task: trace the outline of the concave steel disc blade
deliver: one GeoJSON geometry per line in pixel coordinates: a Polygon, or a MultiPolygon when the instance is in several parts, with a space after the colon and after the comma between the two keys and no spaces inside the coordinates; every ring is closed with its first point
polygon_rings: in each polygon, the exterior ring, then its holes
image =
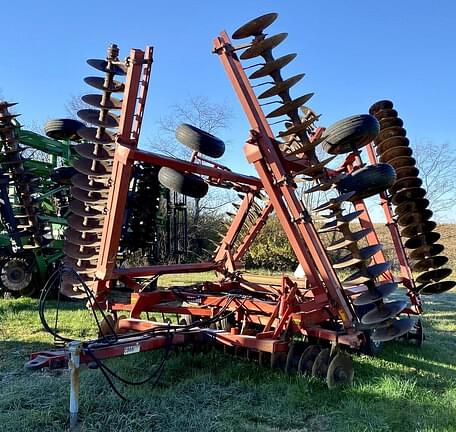
{"type": "Polygon", "coordinates": [[[98,144],[110,144],[115,145],[115,136],[102,129],[90,127],[86,127],[84,128],[78,129],[78,135],[83,139],[98,144]]]}
{"type": "Polygon", "coordinates": [[[105,80],[104,78],[100,77],[91,77],[93,76],[84,78],[84,81],[89,85],[93,87],[103,91],[114,92],[123,92],[125,87],[123,83],[119,81],[113,80],[112,81],[109,85],[106,85],[105,80]]]}
{"type": "Polygon", "coordinates": [[[327,202],[315,208],[314,211],[318,212],[327,210],[332,209],[339,206],[343,201],[349,200],[354,194],[355,196],[355,192],[348,192],[343,194],[342,194],[335,198],[332,198],[327,202]]]}
{"type": "Polygon", "coordinates": [[[121,109],[122,105],[122,100],[112,97],[107,98],[103,103],[103,95],[97,94],[88,94],[81,97],[82,100],[89,105],[99,108],[106,109],[121,109]]]}
{"type": "Polygon", "coordinates": [[[92,192],[98,192],[102,193],[106,191],[107,192],[109,187],[106,183],[92,179],[89,179],[86,175],[80,174],[76,174],[71,180],[73,185],[83,190],[92,192]]]}
{"type": "Polygon", "coordinates": [[[376,244],[367,246],[366,246],[360,249],[359,249],[358,253],[361,259],[365,261],[369,259],[373,256],[378,252],[383,249],[383,244],[379,243],[376,244]]]}
{"type": "Polygon", "coordinates": [[[410,253],[410,258],[416,260],[420,260],[429,257],[437,255],[443,251],[444,250],[444,246],[440,244],[434,243],[436,244],[424,245],[414,250],[410,253]]]}
{"type": "Polygon", "coordinates": [[[76,231],[87,232],[101,233],[103,229],[103,224],[101,220],[83,218],[83,217],[75,215],[70,215],[68,219],[68,226],[76,231]]]}
{"type": "Polygon", "coordinates": [[[429,201],[428,200],[423,198],[424,199],[417,199],[413,201],[409,201],[402,203],[396,207],[395,212],[395,214],[399,216],[400,217],[406,214],[414,212],[419,212],[426,209],[429,205],[429,201]]]}
{"type": "Polygon", "coordinates": [[[107,190],[104,194],[97,192],[91,192],[85,191],[76,187],[72,187],[70,190],[72,196],[77,199],[83,202],[87,203],[96,204],[101,202],[99,201],[101,201],[105,202],[107,198],[107,190]]]}
{"type": "Polygon", "coordinates": [[[262,34],[263,30],[269,26],[277,19],[278,15],[277,13],[269,13],[258,17],[248,22],[236,30],[232,35],[232,39],[241,39],[246,38],[250,36],[257,36],[262,34]]]}
{"type": "Polygon", "coordinates": [[[73,161],[73,167],[79,172],[88,176],[91,176],[103,178],[110,178],[112,170],[112,164],[105,161],[94,161],[86,159],[81,159],[73,161]]]}
{"type": "Polygon", "coordinates": [[[326,223],[317,231],[322,232],[326,232],[333,229],[337,227],[339,227],[352,221],[358,217],[363,211],[357,211],[344,215],[338,216],[338,218],[332,221],[326,223]]]}
{"type": "Polygon", "coordinates": [[[381,304],[376,308],[371,310],[365,314],[361,318],[361,322],[367,325],[378,324],[389,319],[396,317],[401,311],[405,309],[407,305],[406,301],[399,300],[397,301],[389,302],[381,304]]]}
{"type": "Polygon", "coordinates": [[[401,136],[404,137],[406,136],[406,131],[404,128],[395,126],[385,129],[384,129],[379,133],[378,138],[379,141],[387,140],[388,138],[401,136]]]}
{"type": "Polygon", "coordinates": [[[381,129],[386,129],[395,126],[403,127],[403,122],[401,118],[391,116],[389,117],[382,117],[378,117],[380,123],[381,129]]]}
{"type": "Polygon", "coordinates": [[[62,279],[62,282],[59,288],[60,293],[66,297],[74,299],[78,299],[82,300],[87,298],[86,292],[82,290],[77,287],[71,282],[63,281],[62,279]]]}
{"type": "Polygon", "coordinates": [[[423,273],[416,278],[417,283],[422,284],[427,284],[433,282],[438,282],[447,277],[452,273],[452,270],[447,268],[440,268],[438,269],[430,270],[424,273],[423,273]]]}
{"type": "Polygon", "coordinates": [[[349,255],[337,260],[338,261],[334,261],[333,266],[334,269],[342,269],[352,267],[362,262],[363,262],[363,260],[359,258],[355,258],[350,253],[349,255]]]}
{"type": "Polygon", "coordinates": [[[381,140],[381,141],[377,139],[375,140],[376,144],[377,154],[381,155],[382,154],[386,151],[391,148],[402,146],[409,146],[410,143],[408,138],[400,136],[394,136],[387,139],[381,140]]]}
{"type": "Polygon", "coordinates": [[[283,92],[288,90],[302,79],[306,74],[302,73],[291,77],[283,81],[279,82],[272,87],[262,93],[257,97],[260,99],[267,98],[278,95],[283,92]]]}
{"type": "MultiPolygon", "coordinates": [[[[310,166],[307,168],[303,169],[300,173],[301,174],[312,177],[319,173],[321,173],[324,167],[337,156],[335,155],[325,159],[318,163],[310,166]]],[[[312,147],[312,142],[311,145],[312,147]]]]}
{"type": "Polygon", "coordinates": [[[355,243],[363,238],[371,232],[372,232],[372,228],[366,228],[350,234],[351,235],[344,235],[344,238],[341,239],[334,242],[329,246],[327,248],[328,251],[333,251],[342,249],[346,248],[352,244],[355,243]]]}
{"type": "Polygon", "coordinates": [[[395,170],[405,167],[412,167],[416,165],[416,161],[413,157],[405,156],[399,156],[397,157],[389,160],[388,163],[393,166],[395,170]]]}
{"type": "Polygon", "coordinates": [[[335,388],[335,387],[343,385],[350,385],[353,383],[354,371],[352,357],[348,354],[340,351],[332,358],[329,364],[326,376],[326,382],[329,389],[335,388]]]}
{"type": "Polygon", "coordinates": [[[355,306],[360,306],[370,304],[384,299],[395,291],[398,287],[397,283],[391,282],[385,282],[376,284],[375,288],[367,291],[363,293],[357,297],[352,301],[355,306]]]}
{"type": "Polygon", "coordinates": [[[75,214],[80,216],[94,218],[100,216],[104,217],[103,212],[86,205],[82,202],[78,200],[72,200],[69,205],[69,209],[75,214]]]}
{"type": "Polygon", "coordinates": [[[119,118],[111,113],[106,113],[103,119],[100,118],[101,111],[92,109],[84,109],[78,111],[77,114],[82,120],[88,123],[105,128],[114,128],[118,127],[119,123],[119,118]]]}
{"type": "Polygon", "coordinates": [[[70,257],[76,259],[80,260],[93,259],[94,256],[98,254],[98,252],[95,248],[87,247],[83,247],[81,251],[81,246],[66,242],[65,243],[63,248],[63,252],[70,257]]]}
{"type": "Polygon", "coordinates": [[[0,101],[0,109],[7,109],[18,104],[17,102],[14,102],[0,101]]]}
{"type": "Polygon", "coordinates": [[[373,330],[370,337],[372,341],[379,342],[384,342],[392,340],[397,338],[407,333],[412,330],[415,325],[415,321],[411,319],[407,318],[402,318],[404,319],[394,320],[392,324],[387,327],[378,328],[373,330]]]}
{"type": "Polygon", "coordinates": [[[271,50],[280,44],[288,35],[288,33],[280,33],[264,39],[259,41],[254,41],[250,47],[243,52],[240,56],[240,60],[245,60],[253,58],[259,56],[265,52],[271,50]]]}
{"type": "Polygon", "coordinates": [[[407,213],[401,216],[397,221],[398,225],[401,226],[407,226],[413,224],[420,223],[424,222],[428,220],[432,217],[433,213],[430,209],[425,209],[420,212],[417,212],[407,213]]]}
{"type": "Polygon", "coordinates": [[[406,146],[401,146],[399,147],[394,147],[389,149],[383,153],[382,154],[380,158],[380,162],[385,163],[383,162],[388,162],[395,159],[399,157],[410,157],[413,153],[412,149],[410,147],[406,146]]]}
{"type": "Polygon", "coordinates": [[[396,178],[397,180],[401,180],[405,177],[416,177],[420,174],[420,170],[416,167],[412,166],[404,166],[406,167],[398,168],[396,170],[396,178]]]}
{"type": "Polygon", "coordinates": [[[81,156],[87,159],[104,161],[108,160],[112,160],[114,156],[114,152],[113,149],[99,144],[84,143],[76,146],[75,147],[76,152],[81,156]]]}
{"type": "Polygon", "coordinates": [[[74,244],[85,246],[94,246],[99,243],[100,239],[95,233],[85,233],[85,236],[83,237],[81,232],[79,232],[71,228],[70,228],[65,231],[65,239],[74,244]]]}
{"type": "Polygon", "coordinates": [[[294,100],[285,103],[280,107],[266,115],[267,118],[273,118],[281,116],[289,113],[297,109],[302,105],[309,101],[314,94],[315,93],[309,93],[294,100]]]}
{"type": "Polygon", "coordinates": [[[372,115],[377,115],[378,112],[384,109],[392,109],[394,105],[392,101],[388,100],[382,100],[373,104],[369,109],[369,113],[372,115]]]}
{"type": "Polygon", "coordinates": [[[411,176],[413,177],[404,177],[398,180],[393,184],[389,190],[393,195],[403,189],[416,187],[420,187],[422,185],[423,181],[418,177],[411,176]]]}
{"type": "Polygon", "coordinates": [[[291,53],[293,54],[288,54],[278,58],[272,61],[269,61],[262,66],[261,68],[254,72],[248,77],[251,79],[255,79],[264,77],[278,71],[284,67],[292,61],[297,55],[296,53],[291,53]]]}
{"type": "Polygon", "coordinates": [[[404,246],[408,249],[416,249],[422,246],[430,244],[437,242],[440,238],[440,234],[436,232],[430,231],[432,232],[427,232],[411,238],[407,240],[404,244],[404,246]]]}
{"type": "Polygon", "coordinates": [[[397,206],[404,202],[409,201],[413,201],[424,198],[426,194],[426,190],[422,188],[418,187],[413,187],[411,188],[406,188],[399,191],[395,193],[392,199],[392,203],[397,206]]]}
{"type": "Polygon", "coordinates": [[[344,285],[349,286],[362,284],[372,279],[376,278],[391,268],[392,262],[387,260],[386,262],[375,264],[369,266],[365,269],[358,271],[347,278],[343,281],[344,285]]]}
{"type": "Polygon", "coordinates": [[[401,232],[401,236],[405,237],[406,238],[411,238],[421,234],[424,234],[431,231],[436,228],[437,224],[435,222],[431,221],[425,221],[427,222],[415,223],[417,224],[412,224],[404,228],[401,232]]]}
{"type": "Polygon", "coordinates": [[[412,266],[412,270],[416,272],[423,272],[427,271],[431,269],[436,269],[443,266],[444,265],[448,262],[448,257],[444,256],[433,256],[435,257],[430,257],[425,259],[418,262],[412,266]]]}
{"type": "Polygon", "coordinates": [[[420,292],[420,294],[424,294],[428,295],[435,294],[439,294],[447,291],[450,290],[456,286],[456,282],[452,281],[443,281],[439,282],[426,285],[420,292]]]}
{"type": "Polygon", "coordinates": [[[116,75],[122,76],[126,75],[126,71],[127,69],[125,65],[121,64],[109,64],[108,61],[100,59],[89,59],[88,58],[87,63],[94,68],[102,72],[109,73],[116,75]]]}

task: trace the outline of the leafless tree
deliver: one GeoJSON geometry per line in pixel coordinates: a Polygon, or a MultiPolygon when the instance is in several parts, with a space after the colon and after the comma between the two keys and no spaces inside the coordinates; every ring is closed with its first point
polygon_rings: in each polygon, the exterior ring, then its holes
{"type": "Polygon", "coordinates": [[[439,144],[435,144],[430,141],[424,140],[419,140],[413,146],[413,154],[420,172],[419,176],[423,181],[423,186],[427,191],[426,198],[430,201],[432,209],[437,218],[445,217],[455,204],[456,192],[456,155],[449,143],[439,144]]]}

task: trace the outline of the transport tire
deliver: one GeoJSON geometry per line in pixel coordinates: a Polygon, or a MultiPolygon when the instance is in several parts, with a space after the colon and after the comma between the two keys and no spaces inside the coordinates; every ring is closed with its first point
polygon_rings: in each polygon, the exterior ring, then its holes
{"type": "Polygon", "coordinates": [[[187,173],[182,173],[171,168],[166,167],[162,167],[159,172],[158,175],[159,182],[165,187],[172,190],[187,196],[198,199],[204,197],[208,191],[208,184],[201,178],[193,174],[187,173]]]}
{"type": "Polygon", "coordinates": [[[45,134],[49,137],[58,140],[71,140],[75,141],[80,139],[76,131],[86,126],[82,122],[72,119],[55,119],[49,121],[45,123],[44,128],[45,134]]]}
{"type": "Polygon", "coordinates": [[[177,127],[175,135],[177,140],[192,150],[213,158],[219,158],[225,153],[225,145],[223,141],[211,134],[189,124],[182,124],[177,127]]]}

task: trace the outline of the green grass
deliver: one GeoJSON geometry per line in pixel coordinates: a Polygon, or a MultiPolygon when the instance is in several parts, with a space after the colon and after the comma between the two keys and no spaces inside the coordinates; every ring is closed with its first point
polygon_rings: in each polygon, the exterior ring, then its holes
{"type": "MultiPolygon", "coordinates": [[[[329,391],[324,383],[306,377],[287,376],[280,372],[258,367],[255,363],[231,358],[217,352],[206,354],[181,353],[172,355],[167,363],[165,372],[158,386],[119,387],[129,401],[124,403],[112,392],[99,371],[83,368],[81,376],[81,431],[240,431],[287,432],[320,431],[456,431],[456,292],[451,293],[424,299],[426,312],[424,318],[427,339],[422,349],[399,343],[390,343],[379,357],[355,356],[355,381],[353,386],[329,391]]],[[[53,339],[40,328],[35,299],[0,300],[0,431],[60,431],[66,429],[69,385],[67,370],[24,371],[23,365],[31,351],[50,349],[53,339]]],[[[107,361],[108,365],[129,379],[140,379],[159,361],[161,353],[150,352],[107,361]]],[[[93,335],[91,316],[80,304],[66,303],[61,313],[61,321],[65,323],[64,330],[76,337],[87,338],[93,335]]],[[[208,275],[167,276],[162,282],[168,285],[205,279],[208,275]]]]}

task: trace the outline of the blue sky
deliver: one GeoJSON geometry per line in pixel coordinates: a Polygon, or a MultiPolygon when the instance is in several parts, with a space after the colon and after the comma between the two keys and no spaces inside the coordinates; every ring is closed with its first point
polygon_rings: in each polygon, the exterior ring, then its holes
{"type": "Polygon", "coordinates": [[[190,96],[206,96],[214,102],[225,102],[232,106],[234,114],[232,126],[220,135],[229,143],[226,159],[232,168],[246,171],[246,164],[238,157],[249,128],[218,58],[211,53],[212,39],[224,28],[230,33],[247,21],[266,12],[279,12],[279,18],[270,28],[270,34],[288,31],[289,37],[274,51],[277,56],[292,52],[298,53],[298,58],[283,71],[286,77],[305,71],[306,76],[293,90],[293,96],[315,91],[310,104],[316,111],[323,114],[321,124],[327,125],[349,115],[366,112],[373,101],[386,98],[393,99],[412,140],[427,139],[436,143],[447,142],[456,146],[456,112],[455,95],[456,66],[454,24],[456,17],[456,3],[448,0],[432,2],[420,0],[346,1],[273,1],[231,0],[227,2],[203,1],[112,1],[108,2],[34,1],[2,2],[2,66],[0,70],[0,93],[6,98],[20,103],[17,109],[25,124],[42,123],[49,118],[66,116],[65,105],[72,96],[90,92],[81,79],[94,73],[85,62],[87,58],[104,56],[107,44],[117,42],[124,56],[131,47],[141,48],[148,44],[155,46],[155,58],[142,137],[144,142],[155,134],[158,119],[169,111],[170,106],[190,96]]]}

